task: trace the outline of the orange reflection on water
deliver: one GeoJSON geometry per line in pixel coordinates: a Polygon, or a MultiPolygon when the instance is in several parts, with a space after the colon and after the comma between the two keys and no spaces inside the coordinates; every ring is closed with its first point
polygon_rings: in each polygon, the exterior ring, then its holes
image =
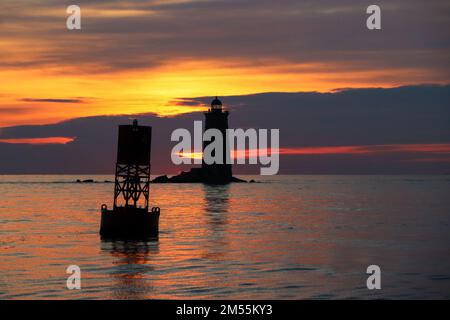
{"type": "MultiPolygon", "coordinates": [[[[448,222],[448,202],[443,201],[448,183],[444,178],[429,178],[401,177],[341,176],[253,177],[261,183],[212,186],[197,184],[154,184],[151,189],[151,205],[161,207],[160,236],[150,241],[101,241],[99,235],[99,204],[112,202],[113,184],[82,184],[70,183],[84,176],[1,176],[0,191],[3,196],[0,208],[1,245],[0,250],[1,298],[43,299],[48,298],[107,298],[128,299],[161,298],[273,298],[354,297],[367,298],[369,293],[364,288],[366,267],[375,262],[390,270],[385,279],[392,287],[381,295],[400,294],[414,298],[416,293],[412,288],[418,284],[440,297],[444,291],[445,281],[430,281],[430,275],[447,275],[450,263],[444,257],[448,234],[441,221],[448,222]],[[67,279],[66,268],[73,263],[81,268],[82,290],[67,290],[65,284],[67,279]],[[405,277],[405,273],[419,275],[405,277]],[[432,209],[427,203],[435,203],[432,209]],[[426,236],[427,242],[420,241],[426,236]]],[[[98,181],[111,180],[111,176],[94,177],[98,181]]]]}

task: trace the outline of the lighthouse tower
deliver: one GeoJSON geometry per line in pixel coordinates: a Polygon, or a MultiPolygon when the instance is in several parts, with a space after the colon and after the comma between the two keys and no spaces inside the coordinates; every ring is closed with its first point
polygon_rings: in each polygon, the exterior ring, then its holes
{"type": "MultiPolygon", "coordinates": [[[[227,164],[227,152],[226,131],[228,128],[228,118],[229,112],[224,110],[222,103],[217,97],[211,102],[211,106],[205,114],[205,131],[212,128],[217,129],[222,133],[223,141],[223,155],[224,159],[222,164],[206,164],[204,159],[202,163],[202,173],[204,183],[217,184],[225,184],[230,182],[232,178],[232,171],[231,164],[227,164]]],[[[203,151],[208,144],[212,143],[212,141],[207,141],[203,143],[203,151]]]]}

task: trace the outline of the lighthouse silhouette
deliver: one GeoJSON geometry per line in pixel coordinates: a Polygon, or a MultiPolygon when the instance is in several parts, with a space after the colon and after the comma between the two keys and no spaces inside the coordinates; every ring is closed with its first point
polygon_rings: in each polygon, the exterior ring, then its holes
{"type": "MultiPolygon", "coordinates": [[[[217,129],[222,133],[223,141],[223,159],[222,163],[207,164],[203,158],[202,163],[202,173],[204,182],[212,184],[222,184],[229,183],[232,179],[232,167],[229,161],[229,147],[227,146],[228,142],[226,138],[226,131],[228,128],[228,118],[229,112],[223,109],[222,103],[217,96],[212,100],[211,105],[207,112],[204,113],[205,117],[205,131],[209,129],[217,129]]],[[[205,141],[203,144],[203,152],[207,146],[215,140],[210,141],[205,141]]]]}
{"type": "Polygon", "coordinates": [[[210,108],[204,113],[205,117],[205,132],[210,129],[218,130],[221,134],[222,138],[221,144],[214,141],[215,137],[213,134],[211,140],[207,141],[203,140],[203,149],[202,166],[192,168],[187,172],[183,171],[177,175],[170,177],[166,175],[159,176],[152,180],[152,183],[202,183],[216,185],[227,184],[231,182],[244,183],[247,181],[232,176],[232,167],[230,142],[227,138],[228,120],[229,112],[225,110],[221,101],[216,97],[212,100],[210,108]],[[217,161],[215,151],[220,146],[223,156],[222,161],[217,161]],[[210,154],[215,161],[205,161],[205,154],[210,154]],[[212,143],[215,143],[207,149],[205,153],[205,149],[212,143]]]}

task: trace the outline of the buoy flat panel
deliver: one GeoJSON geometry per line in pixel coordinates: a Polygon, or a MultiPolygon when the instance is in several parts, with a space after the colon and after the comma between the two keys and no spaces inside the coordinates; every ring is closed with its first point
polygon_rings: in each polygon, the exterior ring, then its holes
{"type": "Polygon", "coordinates": [[[113,210],[102,210],[101,215],[101,219],[100,234],[102,238],[142,238],[157,237],[159,230],[159,218],[160,214],[159,209],[149,212],[144,209],[136,208],[129,208],[119,207],[113,210]]]}

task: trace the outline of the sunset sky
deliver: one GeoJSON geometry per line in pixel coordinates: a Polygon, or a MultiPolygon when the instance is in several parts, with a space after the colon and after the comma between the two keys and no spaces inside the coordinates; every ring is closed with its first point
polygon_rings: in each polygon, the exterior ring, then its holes
{"type": "MultiPolygon", "coordinates": [[[[72,119],[110,115],[150,114],[173,117],[204,110],[211,96],[220,95],[231,109],[259,104],[275,112],[291,101],[287,93],[316,92],[313,104],[320,107],[326,98],[332,104],[346,105],[340,100],[347,95],[332,95],[348,88],[392,88],[408,86],[421,97],[430,97],[436,105],[420,104],[394,90],[403,100],[399,109],[409,105],[408,99],[417,104],[412,114],[396,111],[395,119],[408,122],[410,117],[423,116],[424,109],[433,110],[435,122],[448,116],[448,108],[441,107],[448,101],[448,89],[431,89],[425,95],[419,85],[450,85],[450,3],[446,1],[376,1],[382,12],[382,30],[367,30],[366,25],[366,9],[373,1],[289,0],[159,0],[133,1],[0,0],[0,152],[13,146],[21,150],[11,154],[9,160],[14,172],[22,170],[13,166],[24,145],[44,146],[54,144],[68,147],[81,140],[82,133],[69,131],[48,132],[48,126],[72,119]],[[67,7],[74,4],[80,5],[82,30],[66,30],[67,7]],[[257,93],[286,93],[282,96],[267,96],[269,100],[259,101],[257,93]],[[45,125],[40,127],[21,127],[25,125],[45,125]]],[[[319,134],[325,138],[319,142],[313,136],[302,136],[297,144],[287,140],[280,142],[285,153],[296,156],[326,154],[331,150],[351,155],[359,154],[370,146],[391,146],[393,142],[399,144],[394,150],[411,152],[426,145],[446,145],[445,157],[437,161],[449,163],[448,132],[437,131],[435,123],[428,120],[427,124],[434,134],[420,136],[416,131],[413,139],[392,139],[379,134],[362,141],[335,141],[325,136],[334,134],[329,127],[319,134]]],[[[352,98],[339,116],[343,124],[355,114],[354,106],[371,102],[372,92],[350,90],[352,98]]],[[[300,94],[294,101],[299,104],[299,118],[310,100],[300,94]]],[[[390,90],[377,97],[390,107],[398,103],[390,97],[390,90]]],[[[286,119],[277,126],[288,133],[295,126],[286,119]]],[[[244,126],[258,126],[257,121],[252,123],[252,114],[241,120],[244,126]]],[[[385,106],[377,105],[384,118],[390,116],[385,106]]],[[[341,130],[356,130],[354,122],[341,130]]],[[[417,122],[417,132],[427,131],[417,122]]],[[[363,116],[359,125],[366,122],[363,116]]]]}
{"type": "Polygon", "coordinates": [[[1,0],[0,6],[0,127],[24,124],[43,124],[83,116],[156,112],[160,115],[170,115],[198,110],[199,106],[186,108],[177,104],[177,99],[213,95],[236,95],[263,92],[329,91],[336,88],[353,87],[389,87],[409,84],[432,83],[449,84],[449,31],[448,24],[449,3],[445,1],[379,1],[382,11],[382,31],[369,31],[365,25],[368,1],[275,1],[261,0],[255,1],[231,0],[77,1],[82,11],[82,31],[70,31],[66,29],[66,9],[73,1],[49,0],[1,0]]]}

